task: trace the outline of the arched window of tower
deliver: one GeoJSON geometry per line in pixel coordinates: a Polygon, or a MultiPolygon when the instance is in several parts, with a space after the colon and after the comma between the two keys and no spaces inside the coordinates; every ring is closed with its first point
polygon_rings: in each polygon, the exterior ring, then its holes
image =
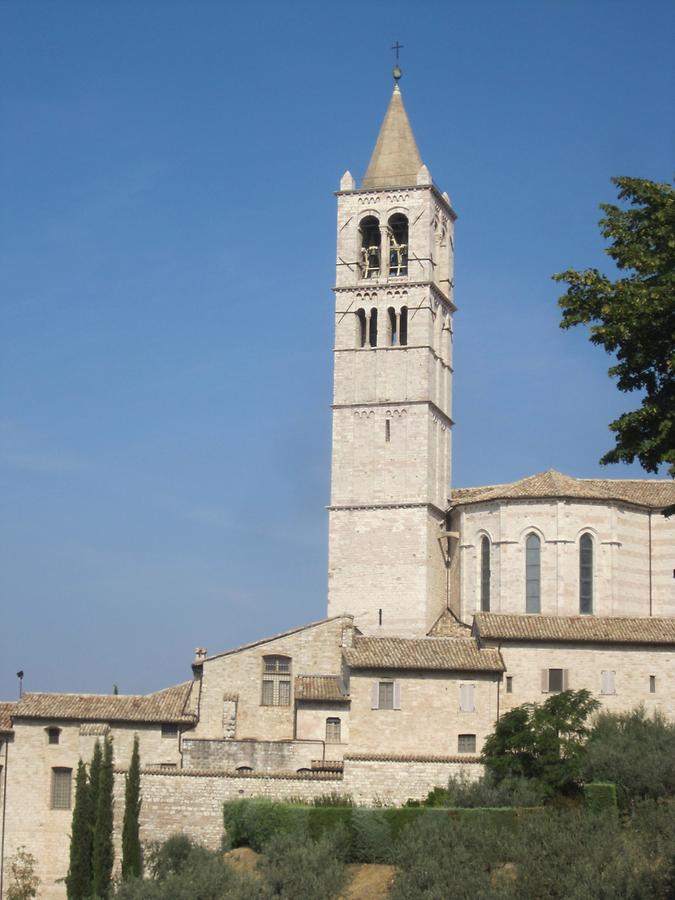
{"type": "Polygon", "coordinates": [[[381,234],[378,219],[374,216],[367,216],[361,222],[359,227],[361,236],[361,265],[362,277],[367,278],[377,277],[380,273],[381,234]]]}
{"type": "Polygon", "coordinates": [[[407,346],[408,340],[408,310],[407,306],[401,307],[399,325],[399,346],[407,346]]]}
{"type": "Polygon", "coordinates": [[[397,342],[397,317],[396,310],[392,307],[388,307],[388,333],[389,343],[391,346],[395,346],[397,342]]]}
{"type": "Polygon", "coordinates": [[[389,275],[394,277],[407,275],[408,269],[408,220],[405,215],[398,213],[391,216],[389,220],[389,234],[390,238],[389,259],[389,275]]]}
{"type": "Polygon", "coordinates": [[[378,313],[377,308],[373,307],[370,312],[369,325],[369,342],[371,347],[377,347],[377,342],[378,326],[377,319],[378,313]]]}
{"type": "Polygon", "coordinates": [[[357,347],[365,348],[367,336],[367,322],[366,313],[363,308],[359,308],[356,312],[356,337],[357,347]]]}

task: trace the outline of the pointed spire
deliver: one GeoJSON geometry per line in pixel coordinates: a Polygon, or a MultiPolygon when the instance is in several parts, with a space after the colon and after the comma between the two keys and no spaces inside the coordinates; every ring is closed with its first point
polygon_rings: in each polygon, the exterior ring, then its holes
{"type": "Polygon", "coordinates": [[[422,165],[422,161],[404,106],[398,82],[395,87],[372,155],[361,188],[379,189],[383,188],[410,186],[417,184],[417,175],[422,165]]]}

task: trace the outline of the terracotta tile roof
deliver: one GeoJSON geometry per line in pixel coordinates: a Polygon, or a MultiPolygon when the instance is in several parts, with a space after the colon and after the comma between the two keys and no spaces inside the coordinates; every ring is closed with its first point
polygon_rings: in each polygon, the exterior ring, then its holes
{"type": "Polygon", "coordinates": [[[344,764],[342,760],[311,760],[311,769],[315,771],[343,772],[344,764]]]}
{"type": "Polygon", "coordinates": [[[477,613],[474,617],[474,631],[481,639],[556,642],[622,643],[637,644],[658,644],[675,645],[675,618],[639,618],[580,616],[564,617],[535,614],[513,615],[489,613],[477,613]]]}
{"type": "Polygon", "coordinates": [[[498,651],[489,649],[480,649],[475,641],[470,639],[434,638],[428,637],[418,639],[357,637],[353,648],[342,650],[349,667],[360,669],[392,669],[458,671],[504,671],[504,664],[498,651]]]}
{"type": "Polygon", "coordinates": [[[650,479],[590,479],[570,477],[553,469],[507,484],[458,489],[452,491],[450,501],[453,506],[507,499],[536,499],[559,498],[565,499],[618,501],[649,508],[660,509],[675,503],[675,479],[656,480],[650,479]]]}
{"type": "Polygon", "coordinates": [[[101,723],[117,721],[194,723],[195,716],[186,710],[193,687],[193,682],[189,681],[171,688],[150,694],[137,696],[129,695],[58,694],[42,693],[26,693],[16,705],[14,715],[21,718],[64,719],[87,721],[95,721],[101,723]]]}
{"type": "Polygon", "coordinates": [[[11,715],[12,715],[17,704],[14,702],[0,702],[0,733],[8,733],[12,732],[11,715]]]}
{"type": "Polygon", "coordinates": [[[314,701],[348,701],[349,697],[343,689],[341,676],[335,675],[298,675],[295,680],[295,696],[297,700],[314,701]]]}
{"type": "Polygon", "coordinates": [[[110,731],[110,727],[108,723],[89,722],[91,723],[84,723],[79,726],[79,734],[82,736],[104,736],[108,735],[110,731]]]}
{"type": "Polygon", "coordinates": [[[450,755],[446,756],[434,755],[398,754],[390,753],[365,752],[367,753],[349,753],[345,754],[344,760],[348,762],[351,761],[363,762],[376,761],[382,761],[404,763],[416,762],[427,763],[467,763],[476,764],[479,760],[478,754],[470,755],[450,755]]]}
{"type": "Polygon", "coordinates": [[[471,638],[471,627],[462,623],[450,610],[445,610],[437,620],[429,631],[427,636],[437,637],[471,638]]]}

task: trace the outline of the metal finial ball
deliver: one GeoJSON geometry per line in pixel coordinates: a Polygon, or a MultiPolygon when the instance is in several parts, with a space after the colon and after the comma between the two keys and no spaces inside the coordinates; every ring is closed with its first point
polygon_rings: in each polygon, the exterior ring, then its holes
{"type": "Polygon", "coordinates": [[[396,65],[393,70],[393,77],[396,82],[398,82],[402,76],[402,72],[399,66],[397,65],[396,65]]]}

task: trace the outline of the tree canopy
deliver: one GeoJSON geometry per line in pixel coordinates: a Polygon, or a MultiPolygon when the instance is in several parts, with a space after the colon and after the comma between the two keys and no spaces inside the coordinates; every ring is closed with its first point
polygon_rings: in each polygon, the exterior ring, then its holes
{"type": "Polygon", "coordinates": [[[568,283],[567,292],[558,300],[563,312],[561,326],[564,330],[577,325],[590,325],[590,340],[616,356],[616,363],[608,370],[622,392],[643,392],[642,403],[638,408],[624,413],[608,425],[615,436],[615,446],[600,459],[601,464],[638,461],[647,472],[655,472],[666,463],[670,475],[675,478],[675,189],[670,184],[629,177],[612,178],[623,206],[600,204],[605,216],[599,222],[601,233],[610,243],[605,251],[615,263],[620,277],[612,278],[592,268],[581,271],[570,269],[553,276],[554,280],[568,283]]]}

